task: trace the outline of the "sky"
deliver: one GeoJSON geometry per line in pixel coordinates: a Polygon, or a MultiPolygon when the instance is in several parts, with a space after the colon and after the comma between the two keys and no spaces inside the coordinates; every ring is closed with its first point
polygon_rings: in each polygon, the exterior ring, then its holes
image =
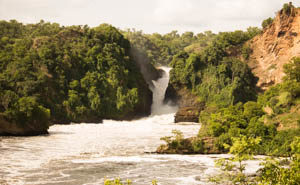
{"type": "Polygon", "coordinates": [[[300,7],[300,0],[0,0],[0,20],[9,20],[13,19],[25,23],[37,23],[42,19],[48,22],[56,22],[62,25],[87,25],[94,27],[104,23],[108,23],[118,28],[123,29],[134,28],[137,30],[142,30],[146,33],[167,33],[177,29],[180,33],[187,31],[191,31],[197,33],[210,30],[216,33],[220,31],[225,31],[244,30],[250,26],[255,26],[260,27],[263,20],[269,17],[274,17],[276,12],[281,9],[284,3],[292,1],[295,6],[300,7]]]}

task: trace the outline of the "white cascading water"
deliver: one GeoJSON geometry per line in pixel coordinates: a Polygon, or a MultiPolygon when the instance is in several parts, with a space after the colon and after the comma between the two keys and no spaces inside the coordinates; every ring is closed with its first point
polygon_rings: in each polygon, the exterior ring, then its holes
{"type": "MultiPolygon", "coordinates": [[[[160,155],[148,153],[155,151],[158,146],[164,142],[159,139],[162,137],[171,135],[173,129],[181,130],[186,137],[196,135],[200,127],[198,124],[182,125],[173,123],[176,108],[161,104],[168,81],[168,74],[164,77],[155,82],[154,95],[153,114],[149,117],[138,120],[130,121],[124,121],[104,120],[103,124],[87,124],[55,125],[50,127],[48,136],[24,137],[0,137],[0,184],[19,185],[35,185],[39,184],[48,185],[75,185],[79,184],[90,185],[99,185],[103,184],[104,178],[114,178],[119,177],[123,179],[132,179],[134,185],[150,185],[153,179],[157,179],[160,185],[186,185],[209,184],[207,181],[208,175],[215,174],[214,159],[228,155],[160,155]]],[[[256,160],[248,163],[248,172],[255,172],[260,162],[256,160]]],[[[161,68],[168,73],[169,68],[161,68]]]]}
{"type": "Polygon", "coordinates": [[[152,90],[153,94],[153,103],[151,109],[151,115],[160,115],[174,113],[176,112],[177,108],[176,106],[172,106],[168,104],[164,104],[163,100],[164,100],[166,90],[168,85],[169,79],[169,72],[171,69],[172,68],[164,67],[159,68],[162,69],[164,72],[162,77],[156,81],[153,81],[154,87],[152,90]]]}

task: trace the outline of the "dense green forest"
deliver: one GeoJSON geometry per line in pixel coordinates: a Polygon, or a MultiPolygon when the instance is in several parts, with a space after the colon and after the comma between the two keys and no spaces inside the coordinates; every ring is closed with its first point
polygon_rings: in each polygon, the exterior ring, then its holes
{"type": "MultiPolygon", "coordinates": [[[[197,97],[196,101],[203,106],[198,120],[203,124],[199,134],[196,145],[204,145],[202,138],[213,137],[214,149],[223,152],[227,152],[223,145],[232,143],[231,138],[241,134],[249,136],[262,137],[261,154],[270,154],[287,155],[290,149],[285,144],[290,143],[295,135],[299,135],[299,117],[298,113],[300,92],[299,77],[299,58],[294,58],[285,68],[286,76],[283,82],[262,93],[256,86],[257,80],[246,63],[252,51],[247,42],[263,31],[256,27],[250,27],[245,31],[223,32],[216,34],[209,31],[202,33],[185,32],[180,35],[176,30],[166,34],[145,34],[141,31],[131,30],[119,30],[107,24],[103,24],[92,29],[87,26],[74,26],[66,27],[42,21],[36,24],[25,25],[16,21],[0,21],[0,94],[0,121],[4,124],[11,122],[23,125],[35,123],[48,128],[49,123],[90,122],[99,122],[103,119],[130,119],[136,116],[149,114],[152,97],[147,85],[153,79],[157,78],[157,70],[152,66],[168,65],[173,68],[170,72],[170,80],[168,89],[178,90],[185,89],[190,93],[197,97]],[[155,77],[142,76],[140,70],[144,73],[156,73],[155,77]],[[141,70],[140,62],[146,64],[146,71],[141,70]]],[[[272,23],[273,19],[269,18],[261,22],[264,30],[272,23]]],[[[281,13],[289,14],[292,7],[285,4],[281,13]]],[[[194,152],[207,152],[199,150],[194,152]]]]}
{"type": "MultiPolygon", "coordinates": [[[[284,67],[285,76],[282,83],[273,86],[264,92],[256,86],[258,79],[252,72],[247,63],[252,50],[248,43],[253,37],[260,34],[272,24],[274,18],[268,18],[262,22],[262,29],[255,27],[250,27],[245,31],[221,32],[217,34],[210,31],[202,33],[185,32],[180,35],[176,30],[166,34],[146,34],[141,31],[131,30],[119,30],[108,24],[103,24],[94,28],[86,26],[61,26],[56,23],[49,23],[42,21],[36,24],[29,24],[25,25],[16,21],[0,21],[0,132],[4,125],[13,124],[23,127],[40,127],[45,131],[53,123],[88,122],[100,122],[104,119],[131,119],[150,114],[150,108],[152,101],[152,94],[148,87],[153,79],[157,79],[159,75],[155,67],[165,65],[172,67],[168,90],[174,93],[182,89],[194,96],[201,107],[199,114],[199,121],[202,125],[198,135],[192,138],[184,138],[180,131],[173,131],[174,136],[161,138],[167,143],[159,148],[161,153],[230,153],[239,155],[237,150],[241,149],[246,155],[251,143],[257,147],[248,153],[290,157],[291,171],[286,171],[278,165],[267,164],[262,173],[269,182],[278,177],[270,175],[270,171],[277,169],[279,174],[294,180],[299,180],[299,167],[300,139],[300,57],[293,58],[284,67]]],[[[290,4],[285,4],[279,13],[290,15],[294,7],[290,4]]]]}
{"type": "MultiPolygon", "coordinates": [[[[223,172],[218,176],[211,177],[210,181],[219,184],[270,184],[274,185],[285,184],[294,185],[299,184],[300,178],[300,83],[300,56],[293,58],[284,65],[285,76],[282,82],[271,87],[264,92],[256,87],[257,78],[252,73],[247,64],[252,51],[248,44],[249,40],[263,31],[256,28],[251,28],[246,31],[224,32],[215,35],[207,45],[196,52],[181,51],[174,56],[170,64],[173,69],[170,72],[170,80],[168,90],[172,92],[166,97],[176,100],[176,96],[169,96],[183,89],[187,93],[195,96],[202,107],[198,117],[201,127],[197,136],[186,139],[180,131],[174,130],[173,135],[160,138],[167,143],[157,149],[158,153],[198,154],[225,153],[231,153],[233,157],[217,160],[216,164],[223,172]],[[245,160],[251,160],[256,154],[261,154],[271,156],[271,160],[267,158],[255,176],[248,176],[245,172],[245,160]],[[284,156],[283,160],[273,157],[284,156]]],[[[293,4],[285,4],[278,14],[284,14],[295,17],[293,4]]],[[[263,30],[267,29],[273,23],[273,18],[268,18],[262,22],[263,30]]]]}
{"type": "Polygon", "coordinates": [[[50,123],[91,122],[99,122],[103,119],[129,119],[150,113],[151,100],[151,94],[142,76],[150,86],[152,80],[160,77],[154,66],[168,65],[178,53],[184,51],[188,53],[197,53],[210,44],[216,35],[210,31],[194,35],[193,31],[180,34],[176,30],[163,35],[157,33],[151,34],[145,34],[140,31],[130,30],[123,31],[106,24],[93,28],[86,26],[73,26],[65,27],[55,23],[49,23],[42,21],[36,24],[29,24],[25,25],[16,21],[0,21],[1,50],[0,63],[0,120],[3,127],[9,123],[14,123],[20,126],[33,125],[46,129],[50,123]]]}
{"type": "Polygon", "coordinates": [[[87,26],[74,26],[66,27],[42,21],[36,24],[25,25],[14,20],[9,22],[5,21],[0,21],[0,116],[1,124],[11,122],[23,125],[36,123],[47,128],[50,121],[54,123],[85,122],[99,122],[103,119],[131,119],[137,116],[150,114],[150,109],[152,98],[152,94],[144,80],[135,62],[130,55],[130,43],[117,29],[107,24],[103,24],[92,29],[87,26]]]}
{"type": "MultiPolygon", "coordinates": [[[[257,28],[250,28],[246,31],[222,32],[216,35],[198,52],[189,52],[183,51],[176,54],[169,65],[173,68],[170,72],[170,79],[169,86],[172,91],[178,91],[181,89],[186,89],[188,93],[195,95],[198,102],[202,105],[199,120],[202,124],[201,128],[197,137],[190,139],[184,139],[179,131],[175,131],[173,137],[161,138],[166,141],[166,145],[160,146],[159,151],[169,153],[223,153],[229,151],[229,147],[224,147],[224,145],[232,146],[232,138],[243,136],[250,138],[261,138],[258,154],[287,156],[291,156],[291,149],[290,144],[300,133],[300,57],[291,59],[284,67],[284,71],[286,75],[281,83],[273,86],[264,92],[256,87],[257,79],[251,71],[247,64],[247,61],[252,51],[247,42],[256,35],[261,34],[261,30],[257,28]]],[[[279,13],[283,13],[288,14],[294,7],[291,5],[285,4],[283,9],[279,13]]],[[[262,27],[266,28],[273,20],[269,18],[263,21],[262,27]]]]}
{"type": "Polygon", "coordinates": [[[152,33],[154,34],[145,34],[141,31],[137,31],[133,29],[134,30],[127,30],[122,32],[125,36],[130,41],[132,46],[136,48],[140,51],[144,53],[146,58],[154,65],[168,65],[176,54],[183,51],[190,52],[199,52],[203,48],[209,44],[216,35],[210,31],[203,32],[196,35],[192,32],[186,32],[179,34],[176,30],[166,34],[152,33]]]}

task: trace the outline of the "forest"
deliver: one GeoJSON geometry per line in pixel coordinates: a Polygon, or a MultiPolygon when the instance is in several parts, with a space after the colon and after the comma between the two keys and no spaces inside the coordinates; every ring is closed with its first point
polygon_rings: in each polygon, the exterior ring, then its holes
{"type": "MultiPolygon", "coordinates": [[[[251,27],[246,31],[222,32],[214,35],[208,39],[200,39],[205,41],[204,47],[197,52],[191,52],[185,51],[192,46],[185,47],[183,51],[177,53],[169,64],[173,68],[170,72],[170,79],[169,86],[178,91],[185,88],[191,94],[195,95],[202,109],[199,115],[199,121],[202,125],[195,143],[188,144],[188,153],[210,153],[210,150],[221,153],[228,152],[229,149],[224,148],[224,144],[228,145],[232,145],[232,138],[242,135],[255,138],[262,137],[259,154],[275,155],[286,156],[290,155],[291,148],[288,146],[296,137],[300,135],[300,119],[299,115],[300,101],[300,57],[294,57],[284,65],[284,70],[285,76],[282,82],[271,87],[265,91],[256,86],[258,78],[252,72],[247,63],[248,58],[252,51],[248,44],[253,37],[262,33],[262,29],[251,27]],[[213,141],[213,146],[206,146],[204,140],[209,138],[213,141]],[[201,146],[193,148],[193,144],[201,146]]],[[[172,141],[168,140],[169,149],[168,152],[178,152],[185,147],[183,146],[172,145],[172,141]]],[[[283,9],[281,10],[284,14],[290,12],[288,5],[284,5],[283,9]]],[[[262,21],[262,27],[265,27],[266,21],[262,21]]]]}
{"type": "MultiPolygon", "coordinates": [[[[273,18],[268,18],[262,22],[262,28],[250,27],[244,31],[239,31],[214,33],[210,31],[202,33],[185,32],[181,34],[175,31],[165,34],[154,33],[146,34],[141,31],[131,30],[120,30],[108,24],[102,24],[93,28],[86,26],[61,26],[56,23],[50,23],[42,21],[36,24],[23,24],[13,20],[0,22],[0,124],[15,124],[21,127],[36,126],[46,129],[52,124],[90,122],[100,122],[104,119],[127,120],[149,115],[152,101],[152,93],[149,89],[149,83],[154,77],[147,78],[140,71],[140,63],[146,64],[152,73],[157,73],[155,67],[164,66],[171,66],[169,85],[175,92],[184,89],[197,98],[197,102],[202,106],[199,115],[199,122],[202,126],[197,136],[185,139],[180,131],[174,131],[173,136],[161,138],[167,143],[159,148],[159,153],[201,154],[216,153],[230,153],[241,158],[232,159],[240,162],[249,159],[251,155],[257,154],[292,158],[289,162],[290,168],[284,168],[281,164],[267,163],[262,172],[265,184],[285,184],[288,179],[293,180],[292,185],[300,181],[299,171],[300,135],[300,56],[293,58],[284,65],[285,76],[281,83],[272,86],[266,90],[260,89],[256,86],[258,79],[247,64],[252,51],[249,42],[256,36],[263,33],[273,23],[273,18]],[[278,176],[274,177],[269,171],[278,169],[278,176]],[[271,183],[272,179],[282,177],[275,182],[271,183]],[[244,151],[240,155],[237,151],[244,151]]],[[[295,7],[286,3],[280,13],[291,17],[295,7]]],[[[245,182],[245,175],[242,179],[234,179],[238,182],[245,182]]],[[[241,173],[244,169],[240,165],[241,173]]]]}
{"type": "MultiPolygon", "coordinates": [[[[220,184],[230,181],[234,184],[296,184],[300,183],[299,168],[300,104],[300,56],[295,56],[283,66],[285,75],[282,82],[263,90],[256,86],[258,78],[252,72],[247,64],[252,51],[249,42],[254,36],[262,34],[273,23],[273,18],[268,18],[262,22],[262,29],[256,28],[250,28],[246,31],[222,32],[213,36],[199,51],[189,52],[188,47],[175,55],[170,63],[171,68],[169,85],[174,92],[186,89],[189,94],[195,95],[202,106],[199,115],[199,121],[201,125],[198,135],[192,138],[185,138],[179,130],[173,130],[173,135],[160,138],[167,143],[156,150],[160,153],[199,154],[228,153],[233,154],[234,157],[217,161],[217,165],[224,171],[219,178],[211,178],[212,181],[220,184]],[[243,162],[250,159],[256,154],[272,156],[273,159],[263,164],[264,166],[258,174],[258,179],[254,179],[245,175],[243,162]],[[282,161],[275,161],[274,156],[288,157],[287,164],[282,161]],[[235,162],[238,162],[240,166],[236,166],[235,162]]],[[[279,16],[296,16],[296,8],[289,4],[285,4],[279,12],[279,16]]]]}
{"type": "Polygon", "coordinates": [[[48,23],[41,21],[36,24],[25,25],[13,20],[9,22],[5,21],[0,21],[0,48],[0,121],[14,123],[18,125],[37,125],[43,128],[48,128],[49,124],[58,123],[83,122],[100,122],[104,119],[131,119],[135,117],[150,114],[150,109],[152,98],[152,94],[139,71],[136,63],[130,53],[130,43],[118,30],[107,23],[94,28],[86,26],[75,26],[65,27],[55,23],[48,23]]]}

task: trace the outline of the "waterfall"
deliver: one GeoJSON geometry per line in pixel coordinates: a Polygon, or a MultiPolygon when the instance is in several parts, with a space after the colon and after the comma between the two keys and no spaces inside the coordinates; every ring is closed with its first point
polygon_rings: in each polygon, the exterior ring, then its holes
{"type": "Polygon", "coordinates": [[[163,102],[166,90],[168,86],[169,78],[169,72],[171,69],[172,68],[164,67],[159,68],[164,71],[163,76],[156,81],[153,81],[153,83],[154,87],[151,89],[153,93],[153,103],[151,109],[151,115],[161,115],[165,114],[174,113],[178,110],[177,106],[172,106],[163,102]]]}
{"type": "MultiPolygon", "coordinates": [[[[171,134],[172,130],[180,130],[185,137],[191,137],[196,135],[200,127],[200,124],[174,124],[174,113],[177,108],[163,103],[165,92],[168,85],[170,68],[162,67],[161,69],[165,71],[163,77],[153,82],[154,86],[152,89],[153,95],[152,115],[138,120],[128,121],[104,120],[102,124],[87,124],[55,125],[50,127],[48,136],[25,137],[24,138],[14,137],[0,137],[0,184],[18,185],[31,184],[77,184],[94,185],[103,184],[105,177],[110,179],[118,177],[122,179],[132,179],[136,184],[143,185],[151,184],[152,179],[157,179],[159,184],[168,185],[188,185],[211,184],[205,181],[209,176],[215,173],[214,160],[219,158],[230,157],[226,155],[160,155],[148,153],[155,151],[158,146],[164,143],[160,138],[171,134]]],[[[247,172],[255,174],[261,161],[257,160],[253,161],[249,161],[246,168],[247,172]]]]}

